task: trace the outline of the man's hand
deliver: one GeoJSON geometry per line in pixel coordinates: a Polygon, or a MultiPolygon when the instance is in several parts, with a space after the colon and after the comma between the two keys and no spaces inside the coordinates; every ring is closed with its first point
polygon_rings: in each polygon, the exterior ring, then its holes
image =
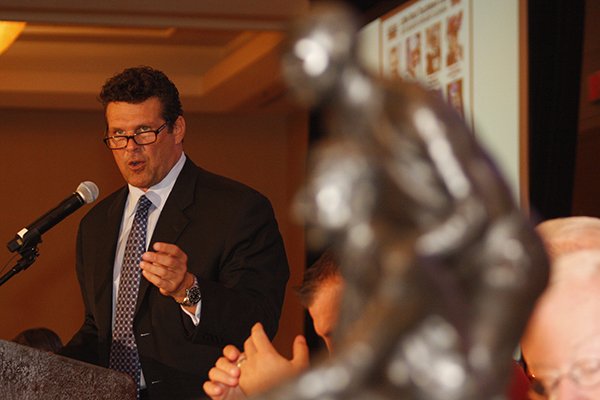
{"type": "MultiPolygon", "coordinates": [[[[145,252],[142,256],[142,260],[140,264],[143,276],[150,282],[160,289],[161,294],[173,297],[179,304],[185,297],[185,290],[191,287],[194,281],[194,276],[187,272],[187,255],[177,245],[158,242],[153,245],[154,251],[145,252]]],[[[195,310],[196,305],[192,307],[195,310]]]]}
{"type": "Polygon", "coordinates": [[[246,360],[240,364],[241,374],[239,381],[239,385],[247,396],[251,396],[263,392],[280,383],[290,377],[298,374],[309,366],[309,353],[305,338],[301,336],[296,337],[293,344],[293,358],[288,360],[278,353],[271,343],[261,324],[257,322],[252,329],[251,335],[245,342],[244,347],[246,360]]]}
{"type": "Polygon", "coordinates": [[[223,351],[223,356],[218,359],[215,365],[209,372],[209,380],[203,384],[203,388],[207,395],[213,400],[244,400],[246,397],[239,386],[240,368],[236,365],[241,355],[240,351],[233,345],[227,345],[223,351]]]}

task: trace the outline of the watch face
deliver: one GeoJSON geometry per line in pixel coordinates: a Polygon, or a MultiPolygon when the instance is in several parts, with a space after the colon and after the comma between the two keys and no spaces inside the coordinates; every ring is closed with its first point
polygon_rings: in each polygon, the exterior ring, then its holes
{"type": "Polygon", "coordinates": [[[187,293],[187,297],[190,304],[193,305],[197,304],[201,299],[201,294],[200,289],[198,286],[194,286],[188,290],[187,293]]]}

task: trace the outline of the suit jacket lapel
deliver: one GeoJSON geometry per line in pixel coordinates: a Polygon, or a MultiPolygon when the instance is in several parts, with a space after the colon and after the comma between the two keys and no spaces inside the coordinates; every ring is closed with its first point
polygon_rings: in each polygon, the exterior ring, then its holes
{"type": "Polygon", "coordinates": [[[114,261],[118,237],[124,208],[128,193],[127,186],[120,191],[111,205],[108,209],[107,219],[103,225],[98,227],[98,238],[100,238],[98,258],[95,262],[94,280],[95,298],[95,303],[97,306],[97,324],[99,331],[107,335],[110,335],[112,323],[112,309],[113,277],[114,261]]]}
{"type": "MultiPolygon", "coordinates": [[[[184,166],[177,179],[157,222],[150,244],[149,249],[152,249],[153,243],[157,242],[176,243],[179,237],[189,222],[189,219],[184,210],[194,202],[195,180],[197,168],[192,161],[188,158],[184,166]]],[[[139,309],[145,295],[151,284],[149,281],[142,277],[140,284],[139,292],[136,305],[136,314],[139,309]]]]}

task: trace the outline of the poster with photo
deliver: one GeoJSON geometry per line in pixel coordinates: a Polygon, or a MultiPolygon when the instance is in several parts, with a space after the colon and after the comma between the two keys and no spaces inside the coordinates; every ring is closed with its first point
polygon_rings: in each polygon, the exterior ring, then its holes
{"type": "Polygon", "coordinates": [[[470,0],[416,0],[404,5],[384,16],[380,25],[382,75],[389,78],[417,81],[427,88],[439,92],[470,125],[472,120],[471,109],[471,45],[470,0]]]}

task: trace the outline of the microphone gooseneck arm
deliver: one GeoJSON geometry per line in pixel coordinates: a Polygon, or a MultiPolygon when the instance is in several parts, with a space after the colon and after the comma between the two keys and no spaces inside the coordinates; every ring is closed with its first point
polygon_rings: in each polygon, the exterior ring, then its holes
{"type": "Polygon", "coordinates": [[[81,183],[75,192],[65,199],[57,206],[17,233],[14,239],[8,242],[7,247],[10,252],[15,252],[19,253],[21,257],[13,268],[0,278],[0,286],[17,273],[26,269],[34,263],[39,253],[37,246],[41,243],[43,234],[83,205],[94,201],[98,198],[99,191],[96,185],[92,182],[87,181],[81,183]]]}
{"type": "Polygon", "coordinates": [[[17,262],[14,267],[1,277],[0,278],[0,287],[11,278],[18,273],[26,269],[34,263],[39,253],[37,246],[41,241],[41,235],[34,233],[30,234],[26,243],[18,249],[18,253],[22,256],[17,262]]]}

